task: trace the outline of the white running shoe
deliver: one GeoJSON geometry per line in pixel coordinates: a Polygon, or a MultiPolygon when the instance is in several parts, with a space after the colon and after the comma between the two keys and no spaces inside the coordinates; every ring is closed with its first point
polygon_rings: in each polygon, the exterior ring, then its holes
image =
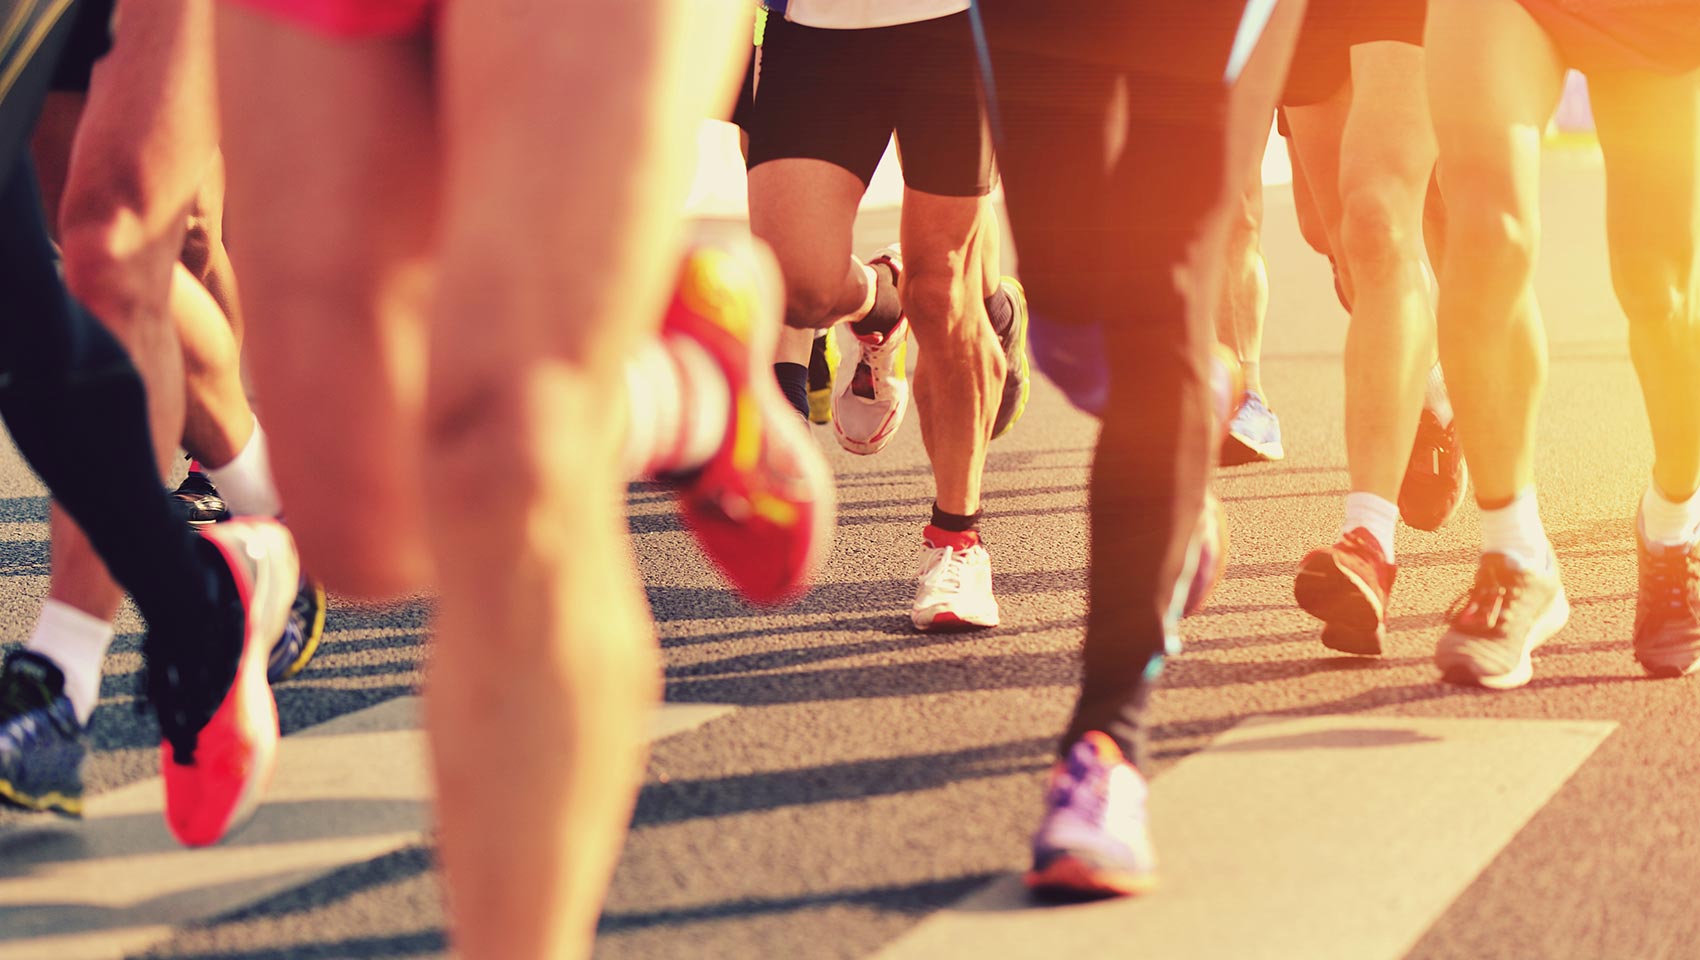
{"type": "Polygon", "coordinates": [[[928,526],[917,591],[912,613],[912,622],[917,630],[925,632],[942,632],[996,627],[999,623],[999,607],[993,592],[989,554],[977,540],[965,547],[948,543],[961,537],[928,526]]]}
{"type": "MultiPolygon", "coordinates": [[[[905,317],[886,335],[858,336],[852,376],[833,400],[833,420],[837,439],[844,449],[860,455],[875,454],[886,446],[899,428],[910,402],[911,387],[907,379],[906,360],[909,326],[905,317]]],[[[894,244],[881,251],[869,264],[888,263],[899,277],[902,270],[900,248],[894,244]]]]}

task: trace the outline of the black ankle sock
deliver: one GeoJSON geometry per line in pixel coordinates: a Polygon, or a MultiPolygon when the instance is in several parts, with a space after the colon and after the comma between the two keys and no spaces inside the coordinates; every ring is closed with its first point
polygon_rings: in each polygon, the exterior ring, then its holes
{"type": "Polygon", "coordinates": [[[955,533],[964,533],[978,531],[982,512],[966,515],[955,514],[944,511],[935,503],[933,508],[931,524],[939,529],[955,533]]]}
{"type": "Polygon", "coordinates": [[[774,373],[781,391],[801,416],[806,419],[809,415],[808,384],[809,368],[802,364],[783,362],[773,365],[774,373]]]}
{"type": "Polygon", "coordinates": [[[874,303],[867,315],[851,324],[853,331],[860,336],[888,333],[896,327],[902,316],[902,309],[897,289],[895,274],[891,266],[885,263],[871,264],[876,283],[874,303]]]}
{"type": "Polygon", "coordinates": [[[1015,322],[1015,306],[1008,290],[1002,286],[984,301],[987,314],[990,319],[992,328],[1002,342],[1007,342],[1015,322]]]}

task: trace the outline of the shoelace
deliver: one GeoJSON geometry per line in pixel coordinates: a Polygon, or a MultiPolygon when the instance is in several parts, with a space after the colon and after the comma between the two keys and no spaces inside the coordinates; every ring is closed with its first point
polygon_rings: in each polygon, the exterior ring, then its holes
{"type": "Polygon", "coordinates": [[[1108,770],[1100,766],[1078,763],[1072,755],[1064,761],[1062,774],[1053,781],[1047,803],[1050,808],[1067,810],[1092,823],[1102,822],[1108,803],[1108,770]]]}
{"type": "Polygon", "coordinates": [[[26,747],[35,742],[48,730],[60,727],[60,721],[44,713],[52,708],[54,700],[48,688],[29,678],[9,673],[0,682],[0,726],[0,740],[10,740],[20,747],[26,747]]]}
{"type": "Polygon", "coordinates": [[[1449,607],[1446,618],[1455,626],[1468,632],[1486,635],[1503,635],[1503,625],[1506,612],[1514,606],[1521,592],[1521,585],[1515,578],[1503,583],[1495,574],[1495,568],[1484,565],[1478,569],[1473,586],[1449,607]]]}
{"type": "Polygon", "coordinates": [[[927,548],[923,552],[936,554],[929,565],[922,570],[921,579],[930,586],[955,592],[961,590],[963,570],[967,563],[967,551],[962,551],[950,546],[939,548],[927,548]]]}
{"type": "Polygon", "coordinates": [[[1649,598],[1653,607],[1671,616],[1693,615],[1696,604],[1691,604],[1691,600],[1698,600],[1689,587],[1700,575],[1700,551],[1668,549],[1650,553],[1650,560],[1646,576],[1649,598]]]}

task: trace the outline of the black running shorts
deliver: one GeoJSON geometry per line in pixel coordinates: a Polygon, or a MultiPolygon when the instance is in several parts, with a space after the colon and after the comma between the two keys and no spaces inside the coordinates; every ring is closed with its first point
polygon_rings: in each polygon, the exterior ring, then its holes
{"type": "Polygon", "coordinates": [[[88,92],[93,65],[110,51],[112,44],[111,30],[116,0],[85,0],[79,5],[71,25],[64,50],[54,72],[51,83],[51,90],[70,92],[88,92]]]}
{"type": "Polygon", "coordinates": [[[978,82],[978,63],[967,13],[909,24],[869,29],[823,29],[800,25],[772,16],[763,41],[759,88],[750,117],[749,168],[778,159],[803,158],[830,161],[869,183],[894,132],[897,138],[905,182],[911,189],[942,196],[977,197],[989,194],[994,181],[992,148],[978,82]]]}
{"type": "Polygon", "coordinates": [[[1347,83],[1351,74],[1350,50],[1355,45],[1379,41],[1395,41],[1421,46],[1427,10],[1427,0],[1310,0],[1290,68],[1282,103],[1286,106],[1305,106],[1329,100],[1347,83]]]}

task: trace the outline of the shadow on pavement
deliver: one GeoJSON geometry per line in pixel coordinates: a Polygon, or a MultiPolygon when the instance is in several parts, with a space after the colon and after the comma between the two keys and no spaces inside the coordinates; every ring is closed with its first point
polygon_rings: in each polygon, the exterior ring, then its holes
{"type": "Polygon", "coordinates": [[[644,785],[633,818],[633,829],[685,821],[822,803],[917,792],[973,780],[1034,773],[1047,769],[1054,760],[1057,739],[1049,735],[946,752],[917,754],[699,780],[678,780],[644,785]]]}
{"type": "Polygon", "coordinates": [[[645,912],[604,914],[598,932],[603,935],[658,926],[777,914],[822,907],[858,906],[919,916],[950,905],[975,888],[1001,875],[984,873],[933,881],[768,899],[749,899],[645,912]]]}

